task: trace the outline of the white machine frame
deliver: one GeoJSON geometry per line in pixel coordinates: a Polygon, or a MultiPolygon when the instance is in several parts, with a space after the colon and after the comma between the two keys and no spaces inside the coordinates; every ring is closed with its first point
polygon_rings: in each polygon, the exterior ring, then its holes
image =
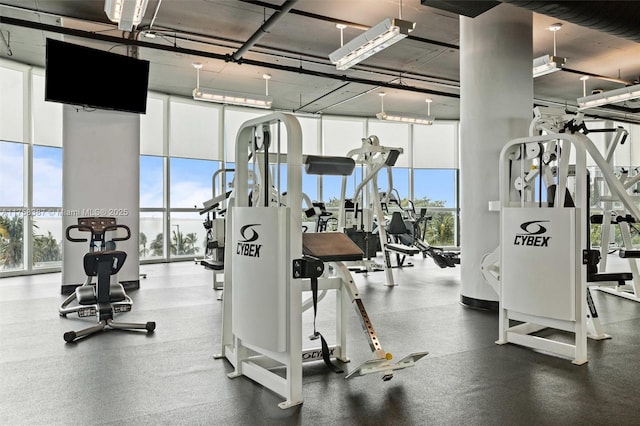
{"type": "Polygon", "coordinates": [[[586,152],[579,135],[553,133],[546,135],[515,139],[509,142],[502,150],[500,156],[500,195],[501,257],[499,312],[499,344],[513,343],[571,358],[573,363],[580,365],[587,362],[586,268],[582,261],[583,251],[587,249],[585,234],[586,226],[587,190],[585,180],[578,178],[575,183],[575,207],[564,207],[564,197],[566,192],[570,149],[574,147],[576,156],[576,176],[586,176],[586,152]],[[558,166],[555,199],[553,207],[527,198],[528,193],[521,178],[520,191],[514,191],[511,160],[517,159],[520,165],[520,177],[527,176],[525,169],[526,160],[536,158],[544,147],[545,152],[550,152],[551,147],[558,146],[558,166]],[[573,333],[572,344],[533,334],[546,328],[552,328],[573,333]],[[560,232],[567,229],[567,234],[561,239],[545,231],[560,232]],[[510,320],[521,321],[519,325],[511,326],[510,320]],[[526,246],[530,239],[533,246],[526,246]]]}
{"type": "MultiPolygon", "coordinates": [[[[296,275],[292,267],[303,260],[302,216],[302,137],[300,124],[293,115],[274,113],[248,121],[241,126],[236,139],[236,162],[235,187],[226,217],[226,239],[224,287],[221,352],[214,358],[226,358],[235,369],[228,378],[246,376],[286,399],[277,405],[283,410],[302,403],[302,362],[322,360],[322,348],[302,349],[302,312],[313,306],[312,299],[302,301],[303,292],[311,290],[312,279],[296,275]],[[277,193],[275,203],[268,173],[253,173],[260,176],[259,187],[267,187],[268,197],[250,195],[249,174],[249,162],[241,161],[250,151],[257,166],[267,170],[269,155],[256,155],[256,145],[265,146],[265,126],[285,125],[287,137],[287,184],[286,207],[277,193]]],[[[362,326],[376,357],[349,373],[346,377],[382,372],[384,381],[390,379],[394,370],[411,367],[428,352],[412,353],[394,364],[390,363],[391,355],[383,350],[365,311],[356,286],[347,267],[342,262],[328,261],[329,265],[317,279],[318,289],[324,295],[329,290],[336,290],[335,344],[328,347],[330,356],[344,362],[350,361],[346,355],[346,307],[351,303],[360,315],[362,326]]],[[[277,131],[277,152],[280,153],[280,132],[277,131]]]]}
{"type": "MultiPolygon", "coordinates": [[[[618,128],[614,137],[606,148],[606,152],[602,154],[591,140],[583,134],[578,133],[589,157],[592,159],[602,174],[601,180],[605,183],[608,194],[598,194],[599,201],[603,202],[603,219],[612,212],[613,201],[621,202],[627,214],[628,213],[638,221],[640,217],[640,209],[635,201],[639,198],[628,193],[628,189],[640,180],[640,174],[629,179],[625,176],[619,177],[615,175],[612,167],[615,150],[628,132],[622,128],[618,128]]],[[[621,222],[620,225],[624,248],[627,254],[632,276],[631,284],[620,285],[619,281],[604,282],[590,286],[600,291],[635,301],[640,301],[638,297],[640,289],[640,276],[637,265],[638,251],[633,248],[630,236],[628,224],[621,222]],[[630,254],[635,251],[635,255],[630,254]]],[[[565,126],[567,122],[571,121],[575,124],[580,124],[582,120],[582,115],[565,114],[562,109],[548,108],[534,108],[535,117],[531,124],[530,135],[537,130],[543,130],[550,133],[557,132],[565,126]]],[[[599,269],[601,273],[606,271],[608,243],[610,239],[610,227],[603,223],[601,237],[600,258],[599,269]]],[[[598,328],[599,324],[594,320],[594,325],[598,328]]],[[[594,188],[599,187],[596,181],[594,188]]]]}
{"type": "MultiPolygon", "coordinates": [[[[609,224],[609,219],[619,215],[624,216],[629,212],[636,221],[640,220],[637,215],[639,211],[631,210],[626,206],[637,206],[639,197],[627,192],[640,181],[640,173],[629,178],[628,171],[616,176],[614,172],[614,153],[616,149],[629,134],[623,127],[618,127],[614,136],[607,145],[605,154],[602,159],[608,166],[605,170],[600,169],[602,176],[594,179],[595,199],[592,203],[600,205],[602,211],[603,221],[600,234],[601,240],[599,270],[603,272],[607,271],[607,264],[609,245],[614,240],[615,234],[611,232],[614,225],[609,224]],[[611,191],[609,187],[613,180],[619,181],[624,189],[624,193],[617,191],[611,191]],[[624,204],[624,208],[621,212],[613,206],[617,203],[624,204]],[[600,183],[604,184],[602,190],[600,183]]],[[[640,274],[637,257],[628,257],[628,264],[633,278],[630,283],[593,287],[600,291],[628,299],[640,303],[640,274]]],[[[624,251],[628,253],[635,250],[632,242],[629,223],[621,220],[618,224],[623,242],[624,251]]]]}
{"type": "MultiPolygon", "coordinates": [[[[286,408],[302,403],[302,349],[302,307],[301,286],[278,265],[272,265],[281,280],[281,285],[274,289],[268,289],[269,294],[275,292],[280,296],[279,305],[283,312],[275,331],[266,330],[267,336],[277,342],[278,350],[261,348],[250,339],[238,337],[238,310],[252,317],[258,327],[261,323],[258,312],[255,316],[244,312],[240,298],[246,295],[246,290],[239,292],[239,287],[247,284],[235,279],[234,255],[233,244],[236,240],[233,231],[237,213],[249,208],[249,161],[243,161],[256,143],[256,128],[280,122],[285,125],[287,136],[287,172],[288,176],[287,189],[290,206],[301,206],[302,136],[300,125],[294,117],[279,112],[245,122],[239,129],[236,139],[236,158],[233,200],[227,212],[225,225],[227,240],[225,256],[226,267],[224,278],[224,287],[221,353],[215,357],[225,357],[232,365],[235,371],[227,375],[232,378],[244,375],[272,390],[286,399],[278,406],[286,408]],[[284,366],[284,377],[269,371],[276,365],[284,366]]],[[[287,223],[282,236],[284,244],[277,249],[281,258],[290,265],[294,259],[302,257],[301,215],[292,213],[285,206],[279,214],[287,223]]],[[[259,299],[264,294],[255,294],[259,299]]]]}
{"type": "MultiPolygon", "coordinates": [[[[365,267],[367,271],[383,269],[386,275],[386,286],[393,286],[397,285],[394,279],[390,257],[391,252],[412,256],[421,252],[418,248],[401,244],[392,244],[388,243],[385,225],[385,218],[378,187],[378,173],[386,167],[389,181],[389,191],[392,187],[391,168],[387,163],[391,155],[400,155],[404,152],[402,147],[387,147],[381,145],[377,136],[372,135],[367,138],[363,138],[361,147],[349,151],[346,156],[355,160],[357,164],[364,165],[363,178],[354,191],[353,200],[355,204],[362,195],[363,213],[368,210],[363,204],[367,203],[372,207],[373,213],[378,221],[378,230],[381,248],[385,261],[383,266],[374,261],[367,261],[357,262],[365,267]]],[[[348,225],[345,205],[347,181],[347,177],[343,177],[341,189],[341,203],[338,218],[338,229],[345,231],[348,225]]],[[[366,219],[365,227],[368,232],[372,230],[372,219],[371,214],[365,214],[366,219]]]]}
{"type": "MultiPolygon", "coordinates": [[[[224,168],[215,171],[212,175],[211,181],[212,193],[212,198],[203,202],[203,208],[200,212],[200,215],[207,214],[207,220],[211,220],[210,224],[211,228],[207,230],[207,244],[210,244],[210,237],[216,241],[217,246],[214,250],[224,250],[225,244],[225,220],[224,215],[216,216],[227,210],[228,198],[230,194],[226,190],[227,185],[226,178],[226,174],[235,172],[235,169],[228,169],[224,168]],[[222,176],[221,182],[217,182],[217,176],[222,176]],[[213,219],[209,219],[209,213],[213,214],[213,219]]],[[[213,290],[223,290],[224,274],[224,260],[219,260],[215,254],[210,257],[205,256],[202,258],[196,258],[195,262],[204,266],[212,272],[213,290]]],[[[222,291],[217,299],[222,301],[222,291]]],[[[232,182],[229,186],[233,186],[232,182]]]]}

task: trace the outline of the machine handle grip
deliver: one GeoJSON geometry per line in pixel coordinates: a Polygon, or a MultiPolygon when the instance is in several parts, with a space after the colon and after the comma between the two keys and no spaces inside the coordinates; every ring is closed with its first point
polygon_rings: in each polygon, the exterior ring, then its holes
{"type": "Polygon", "coordinates": [[[619,251],[619,257],[622,258],[640,258],[640,250],[626,250],[622,249],[620,250],[619,251]]]}
{"type": "Polygon", "coordinates": [[[131,236],[131,232],[130,228],[126,225],[122,224],[119,224],[115,225],[111,225],[104,228],[104,231],[113,231],[118,229],[119,228],[125,229],[127,233],[128,234],[124,237],[114,237],[110,240],[113,241],[124,241],[130,239],[131,236]]]}
{"type": "Polygon", "coordinates": [[[77,238],[71,237],[70,232],[73,229],[77,229],[80,231],[86,231],[90,232],[92,231],[90,227],[79,225],[72,225],[66,228],[66,235],[65,235],[67,240],[73,242],[86,242],[89,240],[85,238],[77,238]]]}

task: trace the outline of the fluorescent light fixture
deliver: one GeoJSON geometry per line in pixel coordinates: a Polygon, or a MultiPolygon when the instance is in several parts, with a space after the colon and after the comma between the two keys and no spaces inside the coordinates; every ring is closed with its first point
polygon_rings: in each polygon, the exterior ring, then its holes
{"type": "Polygon", "coordinates": [[[240,92],[226,91],[197,87],[193,91],[193,99],[203,101],[244,106],[267,109],[271,108],[273,100],[271,97],[245,93],[240,92]]]}
{"type": "Polygon", "coordinates": [[[566,58],[557,56],[557,51],[556,34],[562,27],[562,23],[555,23],[546,28],[553,33],[553,55],[546,55],[533,59],[533,78],[539,77],[545,75],[561,70],[566,62],[566,58]]]}
{"type": "Polygon", "coordinates": [[[539,77],[548,74],[558,71],[562,69],[566,62],[566,58],[561,57],[552,55],[545,55],[540,57],[533,60],[533,78],[539,77]]]}
{"type": "Polygon", "coordinates": [[[200,71],[204,66],[200,63],[191,63],[196,70],[196,86],[192,93],[194,101],[195,100],[252,107],[266,109],[270,109],[272,106],[273,99],[268,96],[268,82],[271,78],[271,74],[263,74],[263,79],[265,79],[266,92],[266,96],[238,92],[204,88],[200,87],[200,71]]]}
{"type": "Polygon", "coordinates": [[[118,23],[118,29],[125,31],[131,31],[133,27],[139,25],[146,11],[148,0],[105,0],[104,10],[108,18],[113,22],[118,23]]]}
{"type": "Polygon", "coordinates": [[[415,23],[407,20],[386,18],[382,21],[333,52],[329,56],[332,63],[336,65],[336,70],[345,70],[355,65],[406,37],[415,27],[415,23]]]}
{"type": "Polygon", "coordinates": [[[580,110],[630,100],[640,98],[640,84],[628,86],[621,88],[595,94],[576,99],[580,110]]]}
{"type": "Polygon", "coordinates": [[[435,120],[434,116],[420,117],[414,117],[388,114],[385,112],[376,113],[376,117],[381,120],[390,121],[400,122],[404,123],[415,124],[432,125],[435,120]]]}
{"type": "Polygon", "coordinates": [[[428,113],[427,117],[411,116],[406,116],[395,114],[387,114],[384,110],[384,100],[385,93],[380,91],[379,95],[381,102],[381,112],[376,114],[376,117],[381,120],[399,122],[413,124],[417,124],[432,125],[435,119],[430,113],[430,105],[433,100],[429,99],[426,100],[428,107],[428,113]]]}

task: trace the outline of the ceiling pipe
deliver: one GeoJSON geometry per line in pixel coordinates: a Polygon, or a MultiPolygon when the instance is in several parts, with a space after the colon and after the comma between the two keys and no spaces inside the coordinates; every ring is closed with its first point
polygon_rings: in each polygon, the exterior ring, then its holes
{"type": "Polygon", "coordinates": [[[589,76],[589,77],[620,84],[625,85],[630,85],[634,84],[634,82],[618,78],[615,78],[601,75],[587,72],[579,70],[569,69],[571,68],[562,67],[561,71],[575,74],[583,76],[589,76]]]}
{"type": "Polygon", "coordinates": [[[352,83],[347,82],[319,96],[303,105],[299,106],[298,108],[293,110],[294,113],[301,110],[326,97],[342,89],[352,83]]]}
{"type": "Polygon", "coordinates": [[[473,1],[443,0],[419,0],[422,5],[444,10],[453,13],[474,18],[501,3],[505,3],[526,9],[539,14],[544,15],[609,34],[637,42],[640,42],[640,33],[637,28],[640,20],[640,9],[636,1],[595,1],[535,0],[531,1],[525,0],[473,1]]]}
{"type": "MultiPolygon", "coordinates": [[[[152,30],[158,10],[163,0],[159,0],[150,25],[142,24],[137,27],[136,38],[142,34],[151,31],[157,35],[171,37],[175,46],[175,40],[198,43],[213,46],[231,49],[236,48],[222,43],[242,45],[243,41],[167,27],[162,27],[152,30]]],[[[276,49],[265,45],[255,44],[254,47],[266,50],[268,52],[261,52],[254,50],[255,53],[271,56],[276,56],[288,59],[302,60],[306,62],[327,65],[326,57],[293,51],[280,48],[276,49]],[[295,58],[287,57],[286,54],[295,55],[295,58]]],[[[404,73],[407,79],[459,91],[459,84],[457,80],[425,74],[411,73],[404,73]]],[[[366,30],[371,27],[351,22],[338,20],[333,18],[292,9],[288,13],[329,22],[343,23],[351,27],[366,30]]],[[[361,71],[393,77],[397,75],[397,70],[378,66],[361,64],[357,68],[361,71]]],[[[61,15],[21,6],[0,5],[7,8],[24,12],[30,12],[62,18],[69,18],[79,20],[85,20],[81,17],[69,15],[61,15]]],[[[272,9],[279,10],[279,6],[255,0],[237,0],[250,4],[272,9]]],[[[459,46],[422,38],[414,37],[412,38],[421,42],[459,49],[459,46]]],[[[105,24],[104,22],[88,21],[97,24],[105,24]]]]}
{"type": "Polygon", "coordinates": [[[292,9],[297,0],[287,0],[281,7],[279,11],[274,12],[254,34],[235,52],[230,57],[235,61],[240,61],[243,55],[259,41],[287,12],[292,9]]]}
{"type": "MultiPolygon", "coordinates": [[[[345,25],[351,28],[360,29],[364,31],[369,30],[370,26],[348,21],[338,19],[326,16],[303,11],[295,9],[292,9],[288,12],[291,14],[328,22],[345,25]]],[[[418,37],[410,34],[406,37],[408,39],[430,44],[455,50],[460,50],[459,46],[454,44],[418,37]]],[[[242,2],[275,10],[281,9],[276,5],[257,0],[238,0],[242,2]]]]}
{"type": "Polygon", "coordinates": [[[640,9],[637,2],[633,1],[536,1],[511,0],[500,0],[501,2],[510,4],[561,20],[640,43],[640,33],[637,28],[640,21],[640,9]]]}
{"type": "MultiPolygon", "coordinates": [[[[216,60],[228,61],[228,55],[219,54],[193,49],[183,48],[173,45],[162,45],[132,38],[125,38],[94,32],[23,20],[4,16],[0,16],[0,24],[12,25],[87,39],[128,46],[134,46],[189,55],[204,57],[216,60]]],[[[401,84],[394,84],[373,80],[310,70],[300,67],[289,66],[248,59],[243,59],[242,63],[269,69],[273,69],[300,74],[313,76],[346,82],[358,83],[368,85],[385,87],[410,92],[423,93],[452,98],[460,98],[458,94],[439,91],[401,84]]]]}
{"type": "Polygon", "coordinates": [[[161,7],[162,0],[158,0],[155,10],[150,23],[149,26],[149,30],[151,30],[156,19],[157,15],[159,11],[160,5],[161,7]]]}

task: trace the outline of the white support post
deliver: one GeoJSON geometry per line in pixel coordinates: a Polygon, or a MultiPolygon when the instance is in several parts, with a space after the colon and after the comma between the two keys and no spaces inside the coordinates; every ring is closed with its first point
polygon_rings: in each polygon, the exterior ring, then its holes
{"type": "MultiPolygon", "coordinates": [[[[117,249],[127,252],[127,260],[116,278],[128,289],[139,289],[139,176],[140,118],[138,114],[104,110],[83,110],[66,104],[63,108],[63,209],[62,225],[64,229],[72,225],[77,225],[79,217],[102,216],[116,217],[118,224],[127,225],[131,231],[131,239],[118,242],[117,249]]],[[[86,276],[82,263],[82,256],[89,251],[88,244],[71,242],[65,239],[63,243],[62,293],[72,292],[74,287],[84,283],[86,276]]]]}

